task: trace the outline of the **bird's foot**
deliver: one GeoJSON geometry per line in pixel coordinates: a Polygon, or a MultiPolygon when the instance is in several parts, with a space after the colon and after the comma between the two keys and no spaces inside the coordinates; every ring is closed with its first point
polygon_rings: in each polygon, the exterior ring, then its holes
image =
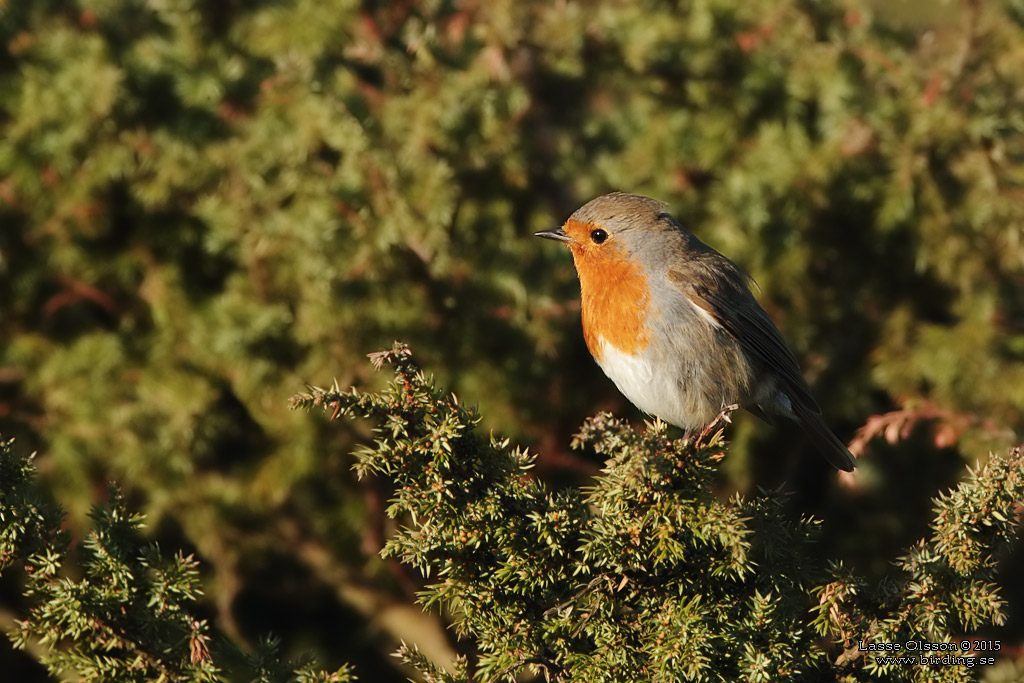
{"type": "Polygon", "coordinates": [[[731,413],[741,407],[735,403],[723,407],[720,413],[700,431],[695,442],[698,447],[711,435],[715,433],[722,422],[731,423],[731,413]]]}

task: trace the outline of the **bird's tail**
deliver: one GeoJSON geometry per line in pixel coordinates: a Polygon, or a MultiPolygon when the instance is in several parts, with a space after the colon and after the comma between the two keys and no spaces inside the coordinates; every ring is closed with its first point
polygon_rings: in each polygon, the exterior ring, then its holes
{"type": "Polygon", "coordinates": [[[853,455],[824,422],[820,413],[803,405],[799,402],[794,402],[792,408],[798,422],[823,456],[836,468],[846,471],[853,471],[857,464],[853,455]]]}

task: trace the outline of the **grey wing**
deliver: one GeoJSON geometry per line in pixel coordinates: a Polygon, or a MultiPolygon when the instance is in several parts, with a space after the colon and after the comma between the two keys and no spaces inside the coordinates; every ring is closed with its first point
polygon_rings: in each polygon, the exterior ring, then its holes
{"type": "Polygon", "coordinates": [[[668,277],[694,304],[706,311],[736,340],[748,355],[776,374],[782,384],[782,388],[792,401],[799,401],[806,410],[820,413],[820,409],[803,378],[798,362],[784,342],[778,329],[750,292],[747,276],[729,260],[715,252],[694,263],[693,274],[686,276],[677,271],[670,271],[668,277]],[[714,263],[703,263],[712,258],[714,263]]]}

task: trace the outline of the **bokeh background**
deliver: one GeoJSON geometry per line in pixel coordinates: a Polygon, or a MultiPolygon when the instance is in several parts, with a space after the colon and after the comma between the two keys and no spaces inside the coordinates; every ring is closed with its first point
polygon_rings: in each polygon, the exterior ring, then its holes
{"type": "MultiPolygon", "coordinates": [[[[556,486],[583,485],[601,465],[600,455],[569,451],[570,437],[584,417],[603,408],[641,420],[587,355],[580,331],[577,285],[568,252],[531,234],[560,224],[577,206],[608,190],[634,191],[664,199],[684,224],[756,277],[761,301],[788,338],[834,429],[863,456],[857,478],[837,478],[792,427],[737,418],[720,483],[722,494],[785,486],[794,512],[824,519],[821,559],[839,559],[874,577],[927,529],[931,498],[991,450],[1005,450],[1024,435],[1024,3],[771,0],[615,1],[438,0],[379,2],[348,0],[0,0],[0,433],[39,453],[42,482],[80,536],[111,480],[118,481],[165,550],[181,548],[202,559],[207,617],[244,648],[269,632],[279,635],[289,653],[314,651],[326,667],[350,660],[363,680],[405,681],[390,653],[401,638],[441,661],[472,646],[453,641],[443,615],[425,614],[413,603],[421,577],[376,555],[390,528],[382,512],[390,493],[381,482],[355,482],[349,452],[369,427],[287,410],[287,399],[307,385],[380,386],[364,355],[401,338],[436,378],[482,410],[487,426],[540,452],[537,474],[556,486]]],[[[1024,655],[1024,563],[1019,550],[1004,561],[1011,621],[1000,632],[1008,659],[1024,655]]],[[[42,668],[0,642],[0,669],[20,681],[47,681],[42,668]]],[[[0,583],[0,628],[24,614],[15,576],[0,583]]]]}

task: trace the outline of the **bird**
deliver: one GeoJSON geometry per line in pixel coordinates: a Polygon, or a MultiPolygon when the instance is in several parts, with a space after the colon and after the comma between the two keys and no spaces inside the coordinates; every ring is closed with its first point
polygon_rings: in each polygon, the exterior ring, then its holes
{"type": "Polygon", "coordinates": [[[593,358],[624,396],[640,410],[691,433],[714,424],[738,405],[771,423],[776,416],[795,420],[827,461],[840,470],[853,471],[857,460],[824,422],[820,408],[801,373],[800,366],[774,323],[752,294],[750,276],[730,260],[695,236],[668,212],[666,203],[638,194],[615,192],[597,197],[576,210],[560,228],[538,231],[535,236],[567,244],[572,256],[580,285],[582,326],[585,343],[593,358]]]}

